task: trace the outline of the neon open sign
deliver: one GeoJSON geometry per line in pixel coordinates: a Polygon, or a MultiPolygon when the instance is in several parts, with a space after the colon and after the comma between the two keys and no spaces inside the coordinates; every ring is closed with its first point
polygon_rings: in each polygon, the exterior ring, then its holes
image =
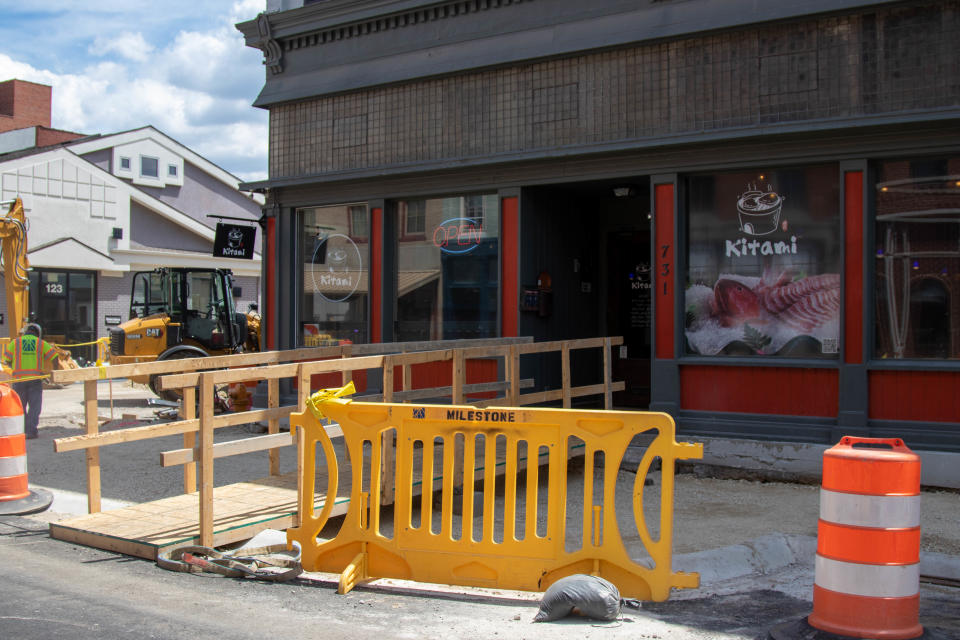
{"type": "Polygon", "coordinates": [[[441,251],[451,254],[465,254],[475,249],[481,242],[483,230],[481,224],[470,218],[453,218],[443,222],[435,228],[433,235],[433,242],[441,251]]]}

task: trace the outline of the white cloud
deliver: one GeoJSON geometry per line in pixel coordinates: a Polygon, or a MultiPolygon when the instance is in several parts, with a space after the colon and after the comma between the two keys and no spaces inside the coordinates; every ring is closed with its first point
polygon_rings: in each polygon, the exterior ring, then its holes
{"type": "MultiPolygon", "coordinates": [[[[75,29],[71,34],[73,55],[66,51],[50,63],[48,47],[34,46],[30,51],[11,48],[0,54],[1,79],[17,78],[53,86],[52,127],[88,134],[111,133],[152,125],[219,166],[245,180],[266,179],[268,129],[266,112],[250,105],[265,81],[261,53],[246,46],[234,23],[252,19],[264,8],[264,0],[241,0],[228,7],[213,2],[217,15],[201,15],[212,5],[173,1],[166,9],[182,13],[181,19],[151,15],[152,22],[132,22],[129,5],[117,4],[118,13],[112,17],[72,5],[68,11],[75,29]]],[[[63,20],[63,15],[50,13],[50,20],[63,20]]],[[[56,31],[65,32],[61,22],[56,31]]]]}
{"type": "Polygon", "coordinates": [[[111,53],[115,53],[120,56],[134,62],[145,62],[150,59],[150,55],[154,48],[146,41],[141,33],[124,32],[114,36],[98,36],[88,50],[91,55],[98,56],[105,56],[111,53]]]}

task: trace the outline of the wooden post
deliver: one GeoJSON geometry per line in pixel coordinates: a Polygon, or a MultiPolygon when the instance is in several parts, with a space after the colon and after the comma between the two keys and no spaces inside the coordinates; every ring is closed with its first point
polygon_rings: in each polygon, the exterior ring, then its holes
{"type": "MultiPolygon", "coordinates": [[[[196,387],[189,386],[182,389],[183,395],[179,412],[183,419],[192,419],[196,418],[196,387]]],[[[184,491],[186,495],[197,491],[197,466],[196,462],[191,462],[183,465],[184,491]]],[[[187,449],[192,449],[196,447],[197,436],[195,431],[183,434],[183,446],[187,449]]]]}
{"type": "Polygon", "coordinates": [[[214,488],[213,449],[214,387],[212,379],[212,373],[200,373],[200,409],[199,418],[200,422],[199,435],[200,460],[199,469],[200,480],[199,501],[199,537],[201,546],[213,547],[214,527],[213,498],[214,488]]]}
{"type": "Polygon", "coordinates": [[[392,357],[388,356],[384,358],[382,370],[383,386],[383,403],[393,403],[394,385],[395,365],[392,357]]]}
{"type": "MultiPolygon", "coordinates": [[[[290,422],[290,431],[297,448],[297,504],[302,506],[304,497],[304,481],[305,439],[302,429],[295,429],[294,425],[290,422]]],[[[298,409],[305,412],[309,411],[307,401],[311,394],[310,383],[311,376],[305,362],[298,367],[298,409]]],[[[300,526],[303,519],[308,514],[298,510],[295,526],[300,526]]],[[[316,482],[312,476],[309,481],[316,482]]]]}
{"type": "MultiPolygon", "coordinates": [[[[388,430],[381,437],[381,471],[380,475],[381,493],[381,505],[393,504],[395,487],[394,477],[395,473],[395,430],[388,430]]],[[[383,403],[393,403],[395,365],[392,356],[385,356],[383,363],[382,371],[383,385],[383,403]]]]}
{"type": "Polygon", "coordinates": [[[465,382],[465,364],[464,351],[461,349],[454,349],[452,363],[452,404],[462,404],[465,402],[463,389],[465,382]]]}
{"type": "Polygon", "coordinates": [[[561,348],[562,370],[562,407],[568,409],[572,407],[571,399],[571,382],[570,359],[570,346],[569,342],[564,341],[561,348]]]}
{"type": "MultiPolygon", "coordinates": [[[[93,447],[86,450],[86,466],[88,509],[88,513],[97,513],[101,511],[101,482],[99,448],[93,447]]],[[[99,421],[97,401],[97,380],[86,380],[84,384],[84,409],[86,434],[91,435],[97,434],[99,430],[99,421]]]]}
{"type": "MultiPolygon", "coordinates": [[[[267,381],[268,393],[268,408],[278,408],[280,396],[279,391],[279,378],[272,378],[267,381]]],[[[269,456],[269,473],[274,476],[280,474],[279,465],[279,458],[280,454],[277,449],[270,449],[268,454],[269,456]]],[[[279,419],[273,418],[268,420],[268,434],[276,434],[280,432],[279,419]]]]}
{"type": "Polygon", "coordinates": [[[509,385],[509,395],[508,402],[510,406],[519,406],[520,386],[519,350],[515,344],[509,347],[506,367],[505,367],[507,378],[509,385]]]}
{"type": "Polygon", "coordinates": [[[610,411],[613,407],[611,386],[613,381],[612,378],[612,340],[609,336],[604,339],[603,355],[604,395],[604,408],[610,411]]]}
{"type": "MultiPolygon", "coordinates": [[[[341,382],[342,386],[346,386],[351,380],[353,376],[353,372],[345,370],[341,372],[341,382]]],[[[352,355],[352,345],[344,345],[341,350],[341,358],[350,358],[352,355]]]]}
{"type": "MultiPolygon", "coordinates": [[[[464,404],[465,400],[464,392],[465,378],[465,358],[463,349],[454,349],[452,363],[452,404],[464,404]]],[[[464,447],[463,438],[453,434],[454,447],[453,488],[463,487],[464,473],[464,447]]]]}

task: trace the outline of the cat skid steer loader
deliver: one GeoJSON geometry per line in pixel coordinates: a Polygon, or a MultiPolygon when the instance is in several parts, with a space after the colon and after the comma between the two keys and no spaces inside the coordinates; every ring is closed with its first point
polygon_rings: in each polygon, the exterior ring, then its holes
{"type": "MultiPolygon", "coordinates": [[[[134,275],[129,320],[110,331],[110,364],[124,364],[231,354],[247,351],[259,351],[259,322],[248,322],[247,315],[235,311],[231,270],[220,269],[165,268],[147,272],[139,272],[134,275]]],[[[130,378],[135,382],[148,384],[153,392],[165,400],[178,401],[181,393],[171,390],[158,390],[157,375],[130,378]]]]}

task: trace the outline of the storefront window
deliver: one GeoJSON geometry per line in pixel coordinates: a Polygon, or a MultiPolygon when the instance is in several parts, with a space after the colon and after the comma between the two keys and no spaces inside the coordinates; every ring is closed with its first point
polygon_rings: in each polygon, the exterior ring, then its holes
{"type": "Polygon", "coordinates": [[[308,208],[300,210],[301,230],[301,254],[303,258],[303,293],[300,322],[301,344],[305,346],[320,346],[368,342],[367,322],[368,294],[369,219],[366,204],[308,208]]]}
{"type": "Polygon", "coordinates": [[[687,198],[688,270],[685,297],[685,352],[691,355],[813,357],[836,358],[838,353],[841,299],[840,274],[841,246],[838,169],[836,165],[689,176],[687,198]]]}
{"type": "Polygon", "coordinates": [[[875,316],[875,356],[879,358],[921,358],[960,359],[960,213],[960,157],[884,161],[878,164],[875,188],[876,223],[875,316]]]}
{"type": "Polygon", "coordinates": [[[398,295],[396,340],[405,341],[494,337],[498,334],[497,321],[499,284],[498,271],[499,206],[496,194],[398,202],[397,246],[398,264],[397,289],[398,295]]]}
{"type": "Polygon", "coordinates": [[[29,272],[30,290],[30,319],[41,325],[45,339],[56,344],[83,345],[68,347],[74,359],[81,363],[96,360],[97,355],[96,346],[91,344],[96,338],[95,305],[96,297],[94,274],[87,272],[36,270],[29,272]]]}

